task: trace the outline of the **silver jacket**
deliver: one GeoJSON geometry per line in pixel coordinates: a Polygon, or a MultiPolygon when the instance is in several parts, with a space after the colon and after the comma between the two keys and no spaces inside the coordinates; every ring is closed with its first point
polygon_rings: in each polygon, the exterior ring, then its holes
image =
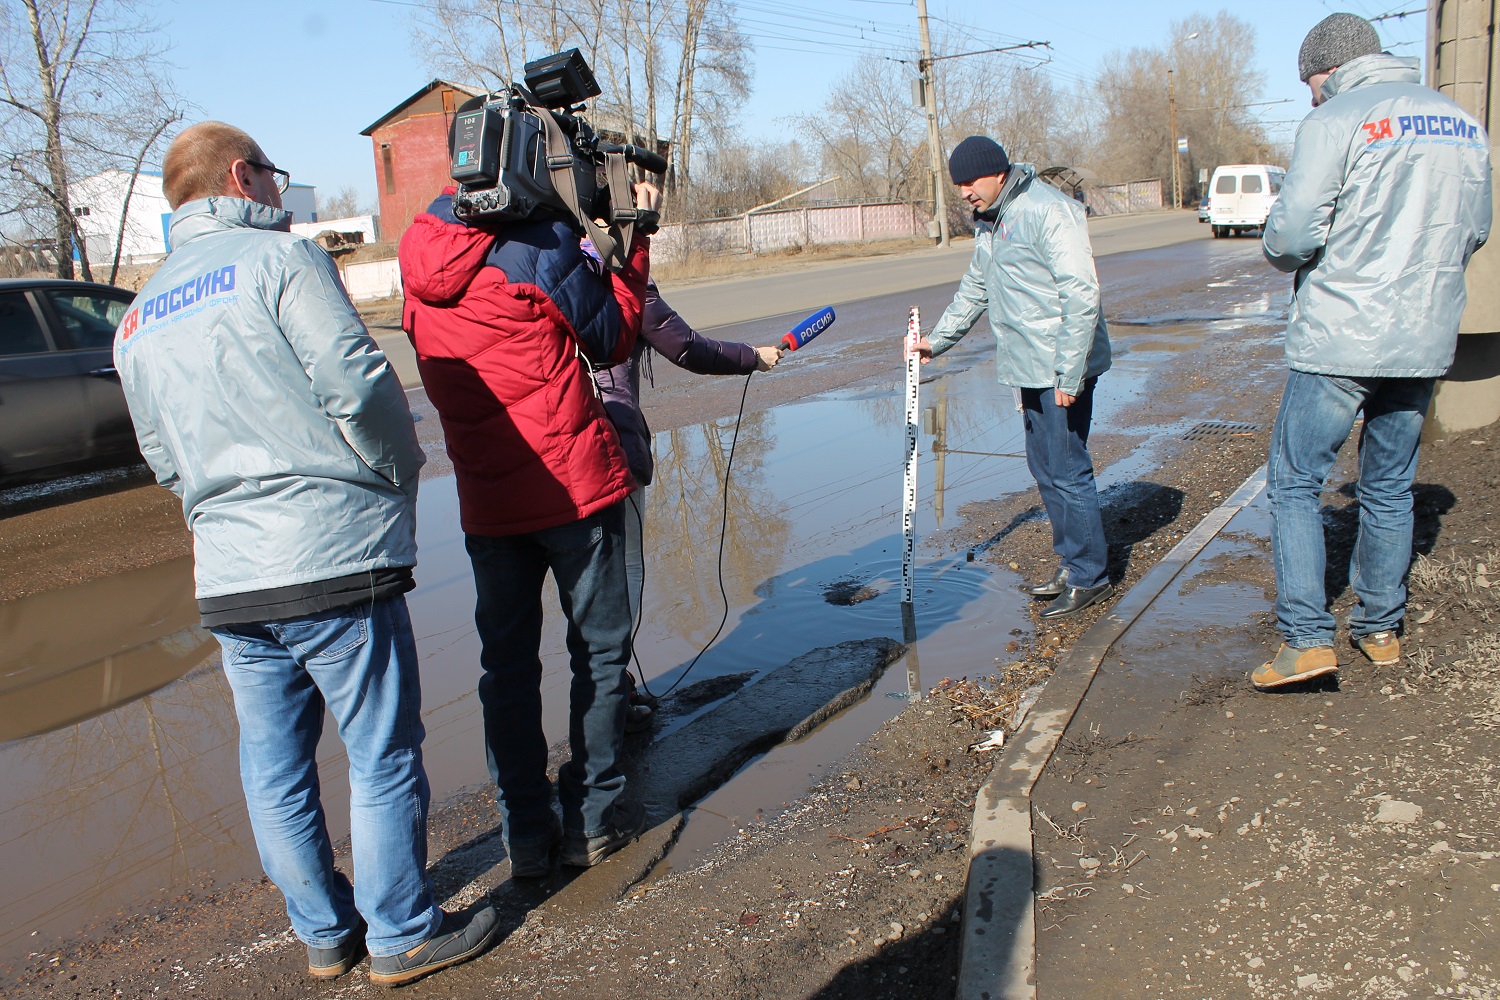
{"type": "Polygon", "coordinates": [[[116,332],[114,356],[143,454],[161,483],[179,496],[194,542],[197,597],[209,599],[415,564],[415,502],[420,467],[425,461],[399,379],[363,325],[328,254],[312,241],[288,234],[290,213],[233,197],[213,197],[183,204],[170,219],[171,254],[135,299],[116,332]]]}
{"type": "Polygon", "coordinates": [[[997,344],[996,376],[999,383],[1022,388],[1056,388],[1077,396],[1084,380],[1100,375],[1110,367],[1111,355],[1085,213],[1080,204],[1038,179],[1031,164],[1013,164],[995,204],[976,216],[975,246],[971,262],[951,303],[937,322],[929,338],[936,357],[963,337],[987,308],[997,344]]]}
{"type": "Polygon", "coordinates": [[[1464,270],[1472,254],[1487,240],[1491,223],[1491,170],[1486,133],[1472,115],[1419,81],[1418,62],[1381,53],[1353,59],[1332,74],[1322,88],[1325,100],[1298,126],[1293,156],[1281,193],[1268,218],[1263,237],[1264,254],[1277,269],[1297,272],[1286,334],[1286,353],[1291,369],[1312,373],[1362,377],[1430,377],[1444,374],[1452,363],[1459,323],[1466,301],[1464,270]]]}

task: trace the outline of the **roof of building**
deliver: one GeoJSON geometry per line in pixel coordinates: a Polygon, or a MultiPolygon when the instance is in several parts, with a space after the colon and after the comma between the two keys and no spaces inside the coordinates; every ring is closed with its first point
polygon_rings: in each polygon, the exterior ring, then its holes
{"type": "Polygon", "coordinates": [[[359,133],[363,135],[369,136],[377,129],[398,116],[409,106],[439,87],[444,87],[464,93],[471,97],[481,96],[485,91],[476,90],[468,86],[454,83],[436,77],[359,133]]]}

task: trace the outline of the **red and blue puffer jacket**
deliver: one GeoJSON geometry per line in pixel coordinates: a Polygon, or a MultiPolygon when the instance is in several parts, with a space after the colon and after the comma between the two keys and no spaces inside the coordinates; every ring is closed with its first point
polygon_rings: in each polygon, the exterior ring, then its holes
{"type": "Polygon", "coordinates": [[[649,266],[649,239],[637,235],[623,271],[608,275],[581,251],[578,237],[564,221],[536,220],[483,227],[466,225],[452,214],[451,187],[416,219],[400,241],[399,256],[405,299],[402,325],[413,343],[427,395],[438,411],[457,480],[462,528],[467,533],[496,536],[540,530],[582,519],[626,497],[634,484],[617,434],[595,394],[590,374],[577,352],[580,348],[596,366],[617,363],[630,355],[640,328],[649,266]]]}

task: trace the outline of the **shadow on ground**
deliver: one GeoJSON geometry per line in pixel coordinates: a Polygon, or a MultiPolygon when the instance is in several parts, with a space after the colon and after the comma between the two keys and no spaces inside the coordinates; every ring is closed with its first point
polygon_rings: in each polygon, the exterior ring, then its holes
{"type": "Polygon", "coordinates": [[[1109,548],[1108,559],[1110,582],[1117,585],[1126,578],[1135,547],[1175,521],[1181,512],[1185,495],[1181,489],[1147,481],[1133,481],[1119,484],[1102,492],[1100,498],[1105,533],[1109,548]]]}
{"type": "MultiPolygon", "coordinates": [[[[961,926],[955,919],[961,911],[961,902],[956,900],[933,916],[931,922],[918,932],[907,934],[882,946],[874,956],[843,967],[833,979],[813,996],[813,1000],[874,1000],[878,998],[935,1000],[954,995],[962,939],[961,926]]],[[[872,928],[879,933],[889,928],[872,928]]]]}
{"type": "MultiPolygon", "coordinates": [[[[1326,505],[1322,508],[1326,554],[1325,589],[1330,606],[1343,596],[1350,586],[1351,557],[1358,532],[1359,510],[1357,483],[1351,482],[1340,487],[1336,492],[1350,501],[1341,507],[1326,505]]],[[[1457,496],[1446,486],[1428,483],[1418,483],[1413,486],[1413,557],[1431,554],[1435,548],[1442,528],[1442,520],[1457,503],[1457,496]]]]}
{"type": "MultiPolygon", "coordinates": [[[[1125,578],[1134,547],[1177,519],[1183,506],[1184,494],[1180,489],[1148,481],[1132,481],[1114,485],[1100,492],[1099,496],[1109,555],[1110,579],[1115,585],[1125,578]]],[[[983,554],[1025,523],[1048,518],[1039,502],[1015,513],[1007,524],[970,550],[974,557],[983,554]]]]}

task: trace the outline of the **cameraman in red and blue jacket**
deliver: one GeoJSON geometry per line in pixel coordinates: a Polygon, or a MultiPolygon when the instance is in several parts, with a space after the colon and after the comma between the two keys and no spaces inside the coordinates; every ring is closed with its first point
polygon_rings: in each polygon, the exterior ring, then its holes
{"type": "MultiPolygon", "coordinates": [[[[439,413],[457,480],[461,521],[474,572],[483,673],[479,683],[489,762],[515,877],[545,877],[560,846],[562,864],[587,867],[635,838],[644,825],[644,810],[620,797],[626,782],[618,764],[624,732],[631,625],[626,583],[623,503],[635,486],[619,438],[594,390],[589,367],[616,364],[629,356],[639,332],[649,269],[649,239],[636,233],[620,272],[604,272],[584,254],[572,222],[541,215],[514,222],[470,224],[455,218],[450,188],[416,219],[400,243],[400,263],[405,296],[403,326],[412,341],[427,394],[439,413]],[[559,771],[560,826],[553,809],[541,712],[541,590],[549,568],[555,577],[565,616],[572,674],[569,734],[572,757],[559,771]]],[[[636,208],[656,210],[660,194],[648,183],[634,188],[636,208]]]]}

